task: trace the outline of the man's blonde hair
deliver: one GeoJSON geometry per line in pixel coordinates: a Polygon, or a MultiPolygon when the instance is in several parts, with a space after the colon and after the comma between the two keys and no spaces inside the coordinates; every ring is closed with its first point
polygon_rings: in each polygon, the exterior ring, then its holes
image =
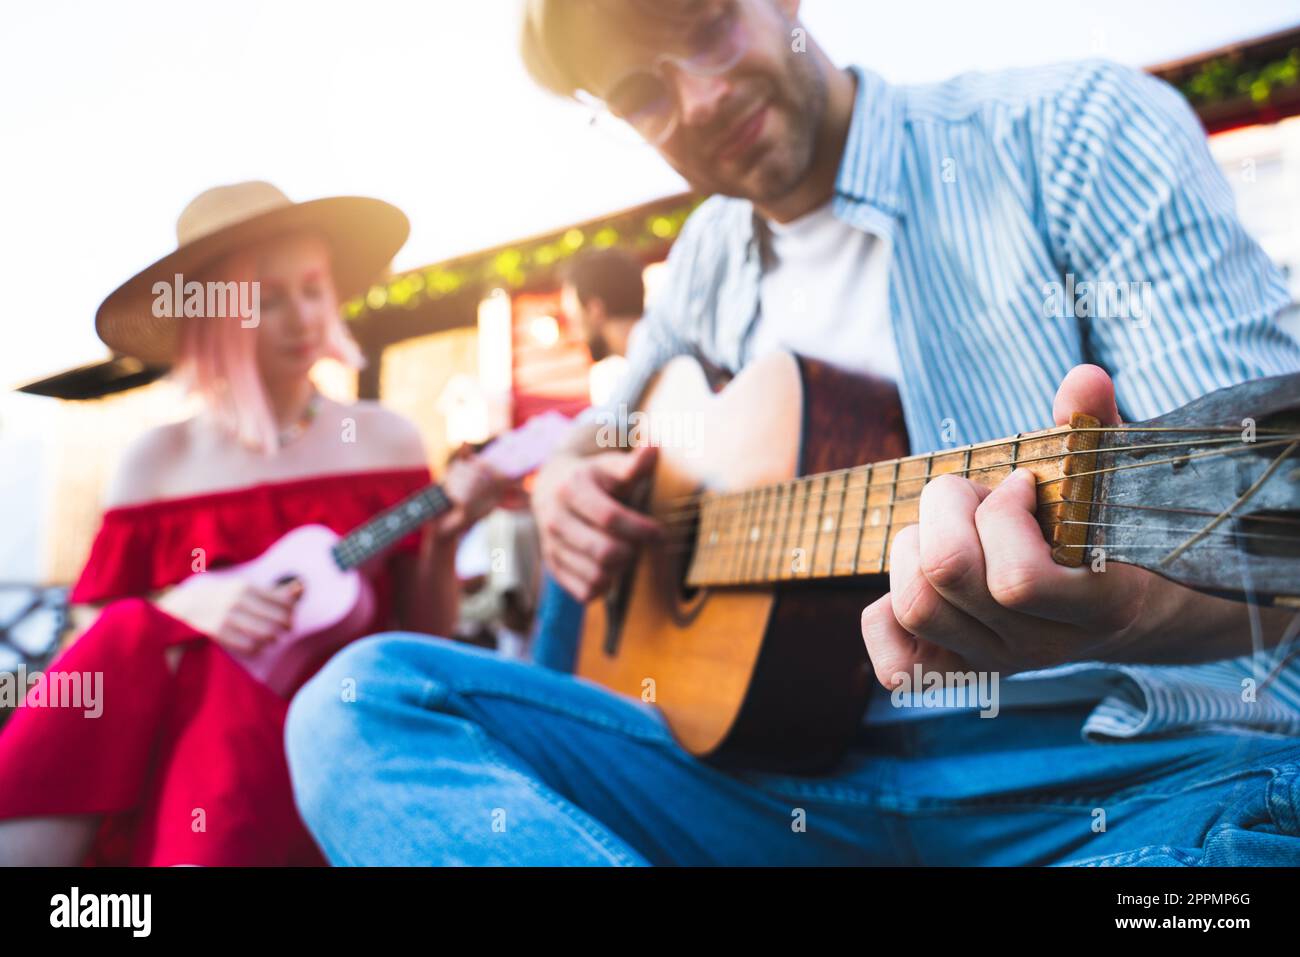
{"type": "Polygon", "coordinates": [[[581,5],[590,11],[592,4],[584,0],[524,0],[520,40],[520,50],[525,67],[534,80],[544,88],[564,97],[572,97],[581,87],[579,79],[570,67],[572,59],[565,45],[566,15],[572,13],[574,7],[581,5]]]}
{"type": "Polygon", "coordinates": [[[599,13],[616,20],[626,18],[630,29],[634,18],[657,20],[670,26],[686,21],[699,0],[524,0],[520,39],[520,51],[527,71],[540,86],[561,96],[572,97],[583,87],[582,79],[573,67],[580,50],[575,46],[572,27],[577,17],[593,17],[599,13]]]}

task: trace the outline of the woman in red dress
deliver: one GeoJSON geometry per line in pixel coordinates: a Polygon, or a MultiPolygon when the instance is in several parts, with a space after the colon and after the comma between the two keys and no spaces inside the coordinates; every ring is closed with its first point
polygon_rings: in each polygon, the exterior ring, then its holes
{"type": "MultiPolygon", "coordinates": [[[[93,625],[59,657],[0,731],[0,864],[281,865],[325,863],[294,807],[281,738],[287,701],[253,678],[226,650],[255,651],[283,634],[300,591],[294,584],[270,589],[214,581],[172,594],[168,589],[197,571],[252,560],[292,528],[314,522],[344,533],[431,481],[421,440],[413,424],[373,403],[338,404],[317,393],[307,373],[324,356],[357,366],[361,359],[339,316],[339,301],[364,290],[404,243],[408,227],[403,213],[377,200],[349,197],[294,204],[267,183],[245,183],[206,191],[187,207],[178,223],[178,250],[124,284],[103,303],[96,318],[99,335],[117,351],[173,367],[173,374],[203,399],[202,411],[189,420],[150,431],[127,452],[108,493],[107,512],[71,601],[101,607],[93,625]],[[92,708],[43,707],[38,692],[58,674],[87,677],[99,705],[92,708]],[[239,308],[213,309],[209,283],[235,284],[239,308]],[[191,277],[202,284],[191,309],[191,277]]],[[[373,572],[377,613],[366,633],[392,628],[450,634],[456,614],[455,545],[459,534],[492,505],[500,485],[487,467],[472,461],[452,466],[442,483],[456,507],[399,544],[373,572]]]]}

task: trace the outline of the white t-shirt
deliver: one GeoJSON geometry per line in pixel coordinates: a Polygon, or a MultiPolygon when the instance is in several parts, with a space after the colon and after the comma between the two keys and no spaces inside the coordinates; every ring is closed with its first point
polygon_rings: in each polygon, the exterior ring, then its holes
{"type": "Polygon", "coordinates": [[[760,283],[760,316],[747,347],[747,362],[776,349],[790,351],[858,372],[869,372],[896,383],[901,373],[891,328],[888,297],[889,249],[885,240],[838,220],[828,203],[787,224],[768,222],[771,258],[766,264],[760,283]]]}

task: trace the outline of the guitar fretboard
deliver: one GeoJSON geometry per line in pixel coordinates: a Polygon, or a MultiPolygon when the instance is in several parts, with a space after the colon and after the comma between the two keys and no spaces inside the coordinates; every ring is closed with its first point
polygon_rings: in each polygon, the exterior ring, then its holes
{"type": "Polygon", "coordinates": [[[433,484],[410,495],[345,536],[333,548],[333,556],[340,568],[349,569],[356,567],[388,548],[406,535],[451,507],[451,503],[439,485],[433,484]]]}
{"type": "MultiPolygon", "coordinates": [[[[699,502],[693,554],[685,582],[692,587],[762,584],[786,580],[857,576],[888,572],[888,552],[898,532],[919,520],[919,499],[925,484],[942,475],[956,474],[993,488],[1020,466],[1030,469],[1040,482],[1038,519],[1062,563],[1079,565],[1083,557],[1096,448],[1100,437],[1095,420],[1077,415],[1071,425],[956,449],[896,459],[732,493],[707,493],[699,502]]],[[[669,508],[665,517],[680,528],[684,519],[669,508]]]]}

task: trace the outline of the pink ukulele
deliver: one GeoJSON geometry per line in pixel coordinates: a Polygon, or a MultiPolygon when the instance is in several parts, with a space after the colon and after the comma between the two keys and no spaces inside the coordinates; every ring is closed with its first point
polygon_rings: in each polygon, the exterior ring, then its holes
{"type": "MultiPolygon", "coordinates": [[[[436,482],[412,494],[343,537],[320,524],[304,525],[286,534],[256,559],[245,563],[194,575],[177,586],[181,591],[202,577],[237,578],[266,589],[298,580],[305,588],[294,609],[292,629],[252,655],[228,650],[252,675],[286,698],[309,666],[363,634],[371,624],[375,606],[373,588],[360,568],[411,532],[449,509],[453,505],[436,482]]],[[[503,476],[515,480],[540,466],[568,429],[569,419],[554,412],[536,416],[519,428],[493,442],[479,457],[503,476]]]]}

